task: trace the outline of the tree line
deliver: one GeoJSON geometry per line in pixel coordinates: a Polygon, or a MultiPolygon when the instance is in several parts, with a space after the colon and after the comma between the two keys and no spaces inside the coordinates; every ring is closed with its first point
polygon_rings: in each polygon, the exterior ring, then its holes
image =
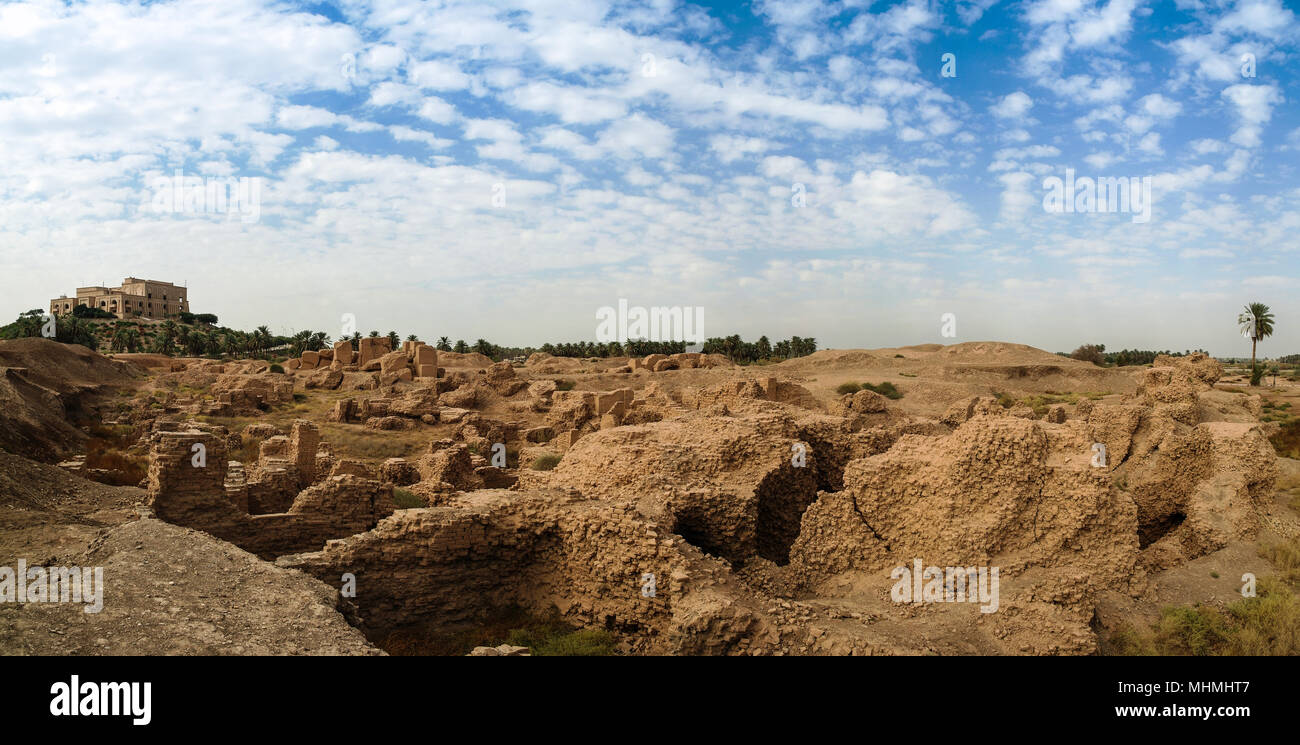
{"type": "MultiPolygon", "coordinates": [[[[90,319],[111,320],[111,314],[100,316],[97,309],[89,308],[54,318],[55,340],[98,349],[102,344],[115,353],[150,353],[168,355],[251,358],[300,357],[304,351],[317,351],[332,347],[334,339],[324,331],[302,330],[288,336],[273,334],[265,324],[249,332],[217,326],[216,315],[182,313],[179,321],[169,319],[151,326],[135,320],[95,324],[90,319]]],[[[443,352],[478,353],[497,361],[543,352],[559,357],[585,358],[640,357],[652,354],[675,354],[687,351],[686,342],[630,340],[625,343],[588,341],[551,343],[521,347],[498,345],[481,338],[472,343],[441,336],[431,345],[443,352]]],[[[702,353],[723,355],[740,364],[782,360],[808,355],[817,350],[815,338],[795,336],[772,344],[766,335],[750,343],[737,336],[707,338],[701,348],[702,353]]],[[[22,313],[15,322],[0,328],[0,339],[42,336],[47,324],[44,310],[35,309],[22,313]]],[[[387,337],[393,350],[399,348],[402,337],[393,329],[384,334],[372,329],[367,337],[387,337]]],[[[358,352],[362,336],[359,332],[345,338],[358,352]]],[[[405,340],[415,340],[419,337],[411,333],[405,340]]]]}
{"type": "Polygon", "coordinates": [[[1204,350],[1186,350],[1181,353],[1169,350],[1160,351],[1150,350],[1133,350],[1125,349],[1118,352],[1105,352],[1105,344],[1084,344],[1069,353],[1060,352],[1056,354],[1078,360],[1091,362],[1096,365],[1105,367],[1120,366],[1148,365],[1154,362],[1155,358],[1160,355],[1175,357],[1189,356],[1196,353],[1209,354],[1204,350]]]}

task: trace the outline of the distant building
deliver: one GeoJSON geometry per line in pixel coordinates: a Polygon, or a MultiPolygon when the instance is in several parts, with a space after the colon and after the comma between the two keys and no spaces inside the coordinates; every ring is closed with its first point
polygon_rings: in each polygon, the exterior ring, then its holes
{"type": "Polygon", "coordinates": [[[87,306],[110,312],[122,318],[140,317],[151,319],[164,319],[189,311],[187,288],[166,282],[127,277],[120,287],[111,288],[101,286],[77,287],[75,299],[65,296],[51,300],[49,306],[51,315],[61,315],[71,313],[76,306],[87,306]]]}

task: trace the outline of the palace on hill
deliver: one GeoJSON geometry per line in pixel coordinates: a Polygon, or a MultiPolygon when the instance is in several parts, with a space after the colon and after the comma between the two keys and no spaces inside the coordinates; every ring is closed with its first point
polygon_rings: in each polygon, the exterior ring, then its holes
{"type": "Polygon", "coordinates": [[[137,317],[152,319],[164,319],[189,311],[187,288],[168,282],[127,277],[120,286],[112,288],[100,286],[82,287],[77,288],[75,298],[64,296],[50,300],[49,308],[52,316],[70,313],[77,305],[92,307],[113,313],[122,318],[137,317]]]}

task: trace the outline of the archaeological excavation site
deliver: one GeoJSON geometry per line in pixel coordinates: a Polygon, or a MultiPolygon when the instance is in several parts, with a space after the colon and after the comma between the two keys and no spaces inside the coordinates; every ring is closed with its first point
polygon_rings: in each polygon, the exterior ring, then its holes
{"type": "MultiPolygon", "coordinates": [[[[818,352],[776,364],[739,366],[723,355],[695,353],[609,358],[557,357],[542,353],[509,362],[379,337],[337,344],[280,362],[100,353],[42,338],[0,342],[0,565],[103,567],[102,611],[62,602],[0,603],[0,646],[6,654],[127,655],[1120,655],[1157,629],[1168,607],[1224,606],[1241,597],[1241,577],[1283,574],[1269,548],[1297,540],[1300,462],[1278,455],[1262,397],[1204,354],[1157,357],[1151,365],[1106,368],[1022,345],[988,342],[818,352]]],[[[1275,395],[1296,395],[1288,382],[1275,395]]]]}

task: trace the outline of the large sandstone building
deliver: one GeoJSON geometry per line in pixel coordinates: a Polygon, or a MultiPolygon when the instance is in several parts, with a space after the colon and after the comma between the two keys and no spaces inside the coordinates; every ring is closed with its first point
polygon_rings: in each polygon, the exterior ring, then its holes
{"type": "Polygon", "coordinates": [[[75,298],[64,296],[50,300],[49,306],[51,315],[70,314],[75,306],[87,306],[110,312],[124,318],[137,316],[152,319],[161,319],[188,312],[187,288],[166,282],[127,277],[120,287],[111,288],[102,286],[78,287],[75,298]]]}

